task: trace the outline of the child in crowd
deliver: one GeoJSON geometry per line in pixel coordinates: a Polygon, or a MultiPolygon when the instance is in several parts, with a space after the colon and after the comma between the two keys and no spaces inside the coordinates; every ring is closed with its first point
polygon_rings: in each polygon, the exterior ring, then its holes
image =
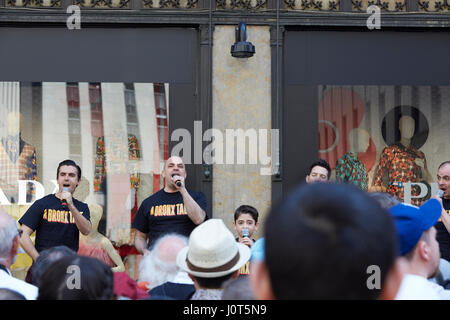
{"type": "MultiPolygon", "coordinates": [[[[254,234],[258,228],[258,217],[259,215],[257,209],[251,206],[247,205],[240,205],[236,210],[234,214],[234,220],[233,225],[238,234],[236,241],[246,245],[251,248],[256,240],[252,238],[254,234]]],[[[240,270],[240,275],[249,274],[249,263],[247,262],[240,270]]]]}
{"type": "Polygon", "coordinates": [[[234,220],[233,225],[238,234],[238,238],[236,240],[241,243],[245,244],[250,247],[254,244],[255,240],[251,238],[256,231],[257,231],[258,227],[258,211],[254,207],[247,205],[242,205],[237,208],[234,214],[234,220]]]}

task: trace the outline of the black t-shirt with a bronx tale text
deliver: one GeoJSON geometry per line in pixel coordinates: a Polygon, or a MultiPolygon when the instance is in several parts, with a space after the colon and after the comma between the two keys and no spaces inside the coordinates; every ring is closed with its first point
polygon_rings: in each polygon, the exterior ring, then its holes
{"type": "MultiPolygon", "coordinates": [[[[157,192],[143,201],[132,223],[132,227],[143,233],[148,234],[149,241],[148,245],[149,249],[160,236],[170,233],[177,233],[188,237],[192,231],[196,226],[192,221],[187,214],[182,197],[180,192],[168,193],[162,189],[157,192]]],[[[190,195],[202,209],[206,212],[206,198],[202,192],[193,192],[187,191],[190,195]]]]}
{"type": "MultiPolygon", "coordinates": [[[[77,252],[79,245],[79,230],[71,213],[67,207],[62,205],[60,199],[53,194],[51,194],[35,201],[29,209],[25,213],[19,221],[19,223],[27,226],[36,232],[35,247],[38,252],[55,246],[64,245],[77,252]]],[[[86,219],[90,221],[90,213],[88,205],[73,198],[73,203],[78,210],[86,219]]]]}
{"type": "MultiPolygon", "coordinates": [[[[436,238],[439,243],[441,258],[445,259],[450,262],[450,236],[449,232],[446,228],[441,219],[438,220],[440,221],[435,224],[436,232],[437,230],[436,238]]],[[[449,214],[450,212],[450,199],[446,199],[442,198],[442,202],[444,210],[449,214]]]]}

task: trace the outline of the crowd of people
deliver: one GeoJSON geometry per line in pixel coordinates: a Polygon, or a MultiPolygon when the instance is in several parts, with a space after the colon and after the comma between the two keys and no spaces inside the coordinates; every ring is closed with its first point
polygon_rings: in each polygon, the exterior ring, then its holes
{"type": "Polygon", "coordinates": [[[312,164],[304,181],[270,207],[260,239],[256,240],[259,225],[257,208],[247,204],[239,206],[234,213],[233,232],[219,219],[209,218],[206,212],[206,199],[202,192],[193,192],[185,188],[186,170],[182,158],[172,157],[165,161],[163,174],[165,181],[164,188],[143,201],[132,224],[136,230],[135,247],[143,256],[139,266],[139,276],[137,280],[130,277],[121,266],[113,267],[96,255],[86,256],[79,253],[79,234],[88,235],[97,231],[98,217],[92,220],[88,205],[72,197],[81,179],[81,168],[71,160],[62,161],[57,169],[57,180],[59,191],[34,202],[18,223],[6,213],[0,211],[0,300],[107,300],[118,299],[183,300],[362,299],[433,300],[450,299],[450,233],[450,162],[446,161],[439,166],[437,176],[441,196],[433,196],[419,207],[403,203],[391,195],[381,192],[368,192],[349,184],[330,182],[331,169],[327,162],[321,159],[312,164]],[[17,256],[20,245],[33,260],[25,281],[13,277],[10,270],[17,256]],[[29,237],[36,231],[35,243],[29,237]]]}

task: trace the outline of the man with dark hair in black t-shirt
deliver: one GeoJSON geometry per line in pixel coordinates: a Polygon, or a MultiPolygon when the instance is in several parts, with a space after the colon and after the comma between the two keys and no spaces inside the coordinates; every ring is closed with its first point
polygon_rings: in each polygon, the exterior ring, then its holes
{"type": "MultiPolygon", "coordinates": [[[[442,218],[436,223],[435,227],[437,231],[437,235],[436,238],[439,243],[441,258],[445,259],[450,261],[450,235],[448,230],[450,230],[450,216],[442,216],[442,218]]],[[[444,209],[447,213],[450,213],[450,161],[444,161],[438,168],[437,177],[439,189],[442,191],[442,205],[444,209]]]]}
{"type": "Polygon", "coordinates": [[[132,223],[132,228],[136,228],[136,232],[134,245],[139,252],[145,255],[156,239],[167,233],[178,233],[188,238],[193,229],[207,219],[206,210],[206,199],[203,193],[188,191],[185,187],[185,181],[187,174],[183,160],[179,157],[173,156],[166,160],[162,174],[165,179],[165,187],[143,201],[132,223]]]}
{"type": "Polygon", "coordinates": [[[58,193],[48,195],[34,202],[32,206],[28,209],[19,221],[20,222],[23,233],[20,239],[20,244],[30,257],[35,261],[39,255],[40,251],[60,245],[64,245],[77,252],[79,244],[79,232],[85,235],[89,234],[91,229],[90,216],[88,205],[71,197],[79,183],[81,178],[81,169],[73,160],[65,160],[59,164],[57,171],[57,181],[59,188],[58,193]],[[30,236],[36,230],[35,246],[30,237],[30,236]]]}

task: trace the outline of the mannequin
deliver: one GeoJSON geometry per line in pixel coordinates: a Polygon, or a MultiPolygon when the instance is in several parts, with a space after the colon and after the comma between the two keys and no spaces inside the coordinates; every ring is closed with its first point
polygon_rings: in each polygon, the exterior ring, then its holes
{"type": "MultiPolygon", "coordinates": [[[[415,120],[410,116],[404,115],[400,117],[398,125],[401,136],[399,142],[393,144],[384,148],[381,154],[374,178],[374,186],[370,191],[385,191],[403,201],[404,197],[403,184],[407,182],[419,182],[425,180],[432,183],[432,178],[427,168],[426,159],[424,154],[411,144],[415,131],[415,120]],[[387,172],[388,186],[383,185],[383,174],[387,172]]],[[[420,194],[420,188],[417,186],[412,186],[412,195],[416,196],[420,194]]],[[[419,206],[423,201],[414,197],[411,204],[419,206]]]]}
{"type": "MultiPolygon", "coordinates": [[[[120,256],[115,249],[109,239],[98,232],[98,225],[101,219],[103,212],[103,210],[101,206],[97,204],[89,204],[90,215],[90,220],[92,225],[91,232],[86,236],[80,233],[80,240],[78,253],[79,255],[95,257],[99,259],[111,267],[113,272],[121,272],[125,271],[125,267],[120,256]]],[[[84,201],[87,197],[89,193],[89,183],[83,176],[82,179],[74,194],[74,197],[80,200],[84,201]]]]}
{"type": "Polygon", "coordinates": [[[401,134],[401,137],[400,142],[404,147],[408,147],[410,145],[412,137],[413,137],[415,128],[415,122],[413,118],[409,116],[402,116],[399,121],[399,130],[401,134]]]}
{"type": "Polygon", "coordinates": [[[365,129],[355,128],[349,132],[348,140],[349,142],[349,151],[337,161],[335,173],[336,175],[336,181],[349,182],[359,187],[363,190],[368,190],[368,178],[365,166],[358,158],[358,154],[361,153],[366,152],[369,146],[370,140],[370,135],[365,129]]]}
{"type": "MultiPolygon", "coordinates": [[[[1,139],[0,156],[0,171],[2,174],[0,177],[0,186],[11,203],[16,203],[18,199],[18,180],[37,180],[36,153],[34,147],[22,140],[20,132],[22,125],[22,113],[15,111],[7,113],[6,121],[7,131],[6,136],[1,139]]],[[[27,195],[27,201],[31,201],[31,197],[34,192],[32,183],[29,185],[27,195]]]]}

